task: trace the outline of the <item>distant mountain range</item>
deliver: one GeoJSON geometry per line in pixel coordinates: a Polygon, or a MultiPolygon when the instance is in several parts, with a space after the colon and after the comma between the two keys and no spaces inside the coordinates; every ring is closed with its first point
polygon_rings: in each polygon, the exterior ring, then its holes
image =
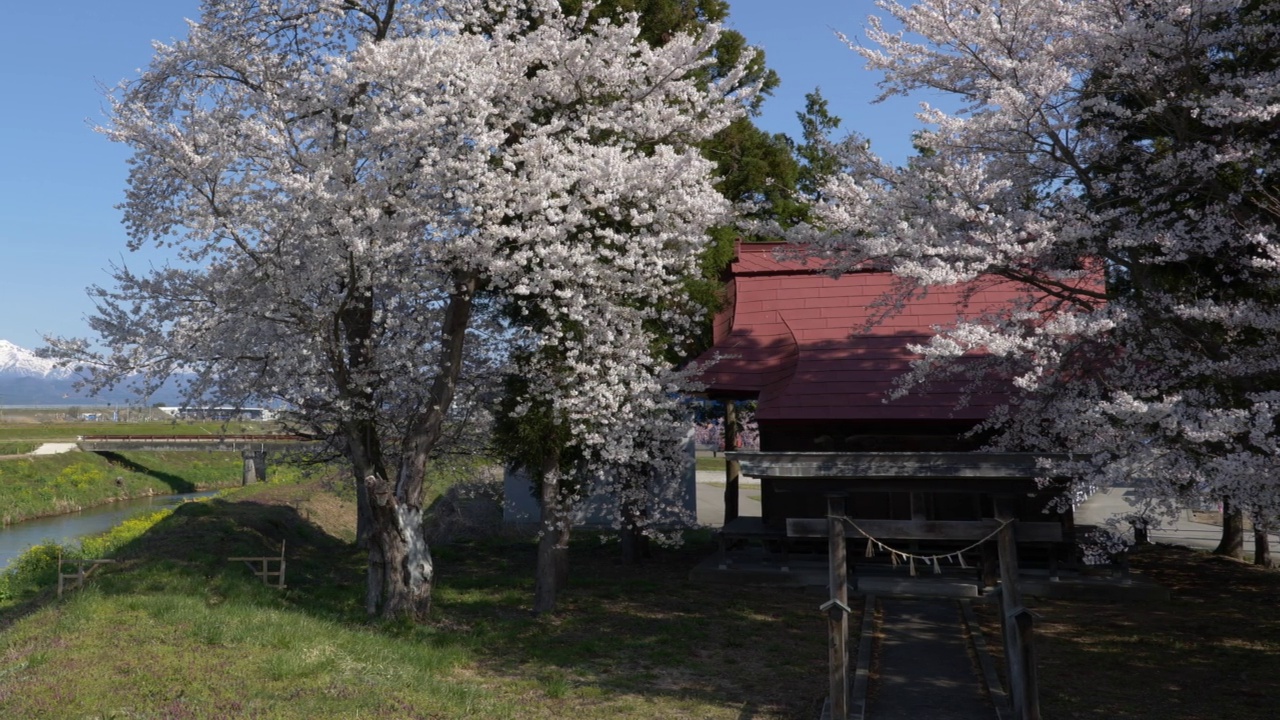
{"type": "MultiPolygon", "coordinates": [[[[57,367],[54,361],[39,357],[33,352],[0,338],[0,406],[91,405],[138,403],[139,398],[126,390],[121,389],[91,397],[78,393],[74,388],[75,375],[71,370],[57,367]]],[[[152,397],[150,403],[178,404],[177,392],[165,392],[152,397]]]]}

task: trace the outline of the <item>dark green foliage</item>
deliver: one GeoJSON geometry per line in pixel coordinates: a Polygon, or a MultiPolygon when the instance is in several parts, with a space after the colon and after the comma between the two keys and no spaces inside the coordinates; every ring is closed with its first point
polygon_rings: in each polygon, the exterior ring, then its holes
{"type": "Polygon", "coordinates": [[[819,88],[805,96],[806,102],[804,111],[796,113],[802,127],[802,142],[798,144],[793,143],[794,152],[799,161],[798,174],[795,186],[807,198],[815,199],[820,197],[822,183],[842,169],[840,159],[834,151],[831,136],[840,127],[841,119],[830,113],[827,100],[823,97],[819,88]]]}

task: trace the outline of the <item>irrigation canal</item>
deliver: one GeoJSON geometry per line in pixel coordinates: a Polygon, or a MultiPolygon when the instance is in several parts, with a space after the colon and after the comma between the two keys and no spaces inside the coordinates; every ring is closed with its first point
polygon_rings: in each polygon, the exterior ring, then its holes
{"type": "Polygon", "coordinates": [[[142,512],[174,506],[186,500],[215,495],[215,491],[208,491],[131,499],[90,508],[78,512],[28,520],[0,527],[0,569],[4,568],[29,547],[48,541],[68,543],[85,536],[103,532],[142,512]]]}

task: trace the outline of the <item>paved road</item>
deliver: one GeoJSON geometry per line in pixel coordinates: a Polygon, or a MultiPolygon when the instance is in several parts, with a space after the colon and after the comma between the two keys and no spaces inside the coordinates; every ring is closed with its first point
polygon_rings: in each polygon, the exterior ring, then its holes
{"type": "MultiPolygon", "coordinates": [[[[1192,521],[1185,510],[1178,517],[1161,519],[1161,525],[1150,532],[1151,541],[1211,550],[1217,546],[1221,532],[1221,527],[1192,521]]],[[[1128,488],[1111,488],[1097,492],[1074,511],[1076,522],[1083,525],[1100,525],[1113,516],[1122,517],[1133,512],[1135,508],[1130,501],[1132,490],[1128,488]]],[[[705,525],[719,526],[723,524],[724,498],[724,478],[721,472],[697,471],[698,522],[705,525]]],[[[758,517],[761,513],[759,479],[743,478],[740,486],[739,499],[740,515],[758,517]]],[[[1271,535],[1272,552],[1280,556],[1280,535],[1271,535]]],[[[1246,552],[1252,552],[1252,535],[1246,536],[1246,552]]]]}
{"type": "MultiPolygon", "coordinates": [[[[1195,522],[1189,519],[1187,511],[1183,511],[1177,518],[1161,518],[1160,526],[1149,531],[1152,542],[1180,545],[1200,549],[1214,549],[1221,538],[1221,530],[1219,526],[1195,522]]],[[[1100,525],[1110,517],[1121,517],[1135,511],[1129,499],[1133,491],[1128,488],[1111,488],[1097,492],[1074,511],[1077,524],[1100,525]]],[[[1280,539],[1271,535],[1271,546],[1273,554],[1280,554],[1280,539]]],[[[1245,546],[1246,552],[1252,552],[1252,533],[1247,533],[1245,546]]]]}
{"type": "MultiPolygon", "coordinates": [[[[723,472],[697,471],[697,519],[700,524],[718,527],[723,526],[725,485],[723,472]]],[[[739,514],[745,516],[760,516],[762,511],[758,498],[760,494],[759,480],[745,477],[740,483],[739,492],[739,514]]]]}

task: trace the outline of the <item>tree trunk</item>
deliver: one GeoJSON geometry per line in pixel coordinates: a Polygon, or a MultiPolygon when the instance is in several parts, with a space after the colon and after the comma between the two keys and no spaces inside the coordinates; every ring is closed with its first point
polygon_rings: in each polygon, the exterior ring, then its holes
{"type": "Polygon", "coordinates": [[[1256,511],[1252,516],[1254,547],[1254,564],[1262,567],[1271,568],[1275,567],[1270,548],[1269,534],[1270,524],[1256,511]]]}
{"type": "Polygon", "coordinates": [[[1256,565],[1269,568],[1276,567],[1271,555],[1268,532],[1265,529],[1255,526],[1253,530],[1254,538],[1254,558],[1253,563],[1256,565]]]}
{"type": "Polygon", "coordinates": [[[1221,541],[1213,553],[1239,559],[1244,560],[1244,542],[1243,513],[1241,509],[1232,506],[1228,498],[1223,497],[1222,516],[1223,521],[1221,541]]]}
{"type": "Polygon", "coordinates": [[[356,544],[358,548],[372,550],[370,540],[373,529],[373,520],[369,499],[368,488],[358,477],[355,482],[357,510],[356,544]]]}
{"type": "Polygon", "coordinates": [[[567,552],[570,528],[568,514],[563,505],[558,453],[553,453],[552,457],[545,460],[541,480],[540,507],[541,532],[537,552],[533,613],[540,614],[554,611],[558,592],[568,584],[568,563],[567,552]]]}
{"type": "Polygon", "coordinates": [[[620,539],[621,543],[622,561],[623,565],[639,565],[646,558],[650,556],[648,537],[646,536],[634,526],[628,525],[623,527],[620,539]]]}
{"type": "Polygon", "coordinates": [[[624,520],[621,537],[622,564],[627,565],[637,565],[651,556],[649,539],[640,528],[640,518],[638,513],[630,509],[624,520]]]}
{"type": "MultiPolygon", "coordinates": [[[[366,612],[371,617],[376,616],[381,605],[384,589],[383,581],[386,571],[386,565],[379,547],[371,541],[372,536],[371,532],[365,541],[368,552],[368,558],[366,592],[366,612]]],[[[372,531],[372,520],[367,528],[372,531]]]]}
{"type": "Polygon", "coordinates": [[[649,539],[642,531],[645,510],[642,500],[644,496],[645,480],[648,468],[644,468],[635,472],[628,472],[621,500],[621,516],[622,524],[620,538],[623,565],[637,565],[650,556],[649,549],[649,539]]]}
{"type": "Polygon", "coordinates": [[[388,481],[370,476],[365,482],[369,486],[374,527],[371,538],[370,561],[370,597],[374,594],[375,576],[380,574],[381,616],[387,618],[405,618],[417,622],[425,621],[429,614],[434,578],[434,564],[422,530],[423,514],[420,507],[397,496],[388,481]],[[380,557],[382,572],[376,573],[375,557],[380,557]]]}
{"type": "Polygon", "coordinates": [[[362,483],[367,493],[370,562],[366,600],[367,608],[388,618],[406,618],[416,622],[426,621],[429,613],[434,580],[434,563],[424,535],[422,498],[427,461],[442,435],[444,419],[452,401],[461,369],[466,334],[479,281],[475,273],[459,272],[454,277],[455,283],[441,326],[441,350],[437,360],[437,373],[429,391],[423,412],[413,421],[401,441],[399,469],[393,482],[382,469],[382,452],[374,426],[363,429],[354,423],[351,451],[357,472],[363,472],[362,483]]]}

